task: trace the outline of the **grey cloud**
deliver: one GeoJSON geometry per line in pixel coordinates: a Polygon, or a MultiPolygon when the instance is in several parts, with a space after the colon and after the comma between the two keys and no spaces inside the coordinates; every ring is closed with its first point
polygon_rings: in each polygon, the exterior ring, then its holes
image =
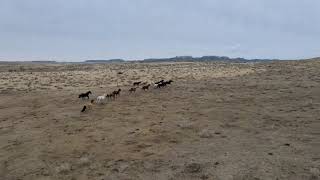
{"type": "Polygon", "coordinates": [[[67,0],[44,1],[40,0],[1,0],[0,5],[0,60],[15,59],[46,59],[51,58],[58,59],[79,60],[89,58],[130,58],[128,59],[155,57],[164,57],[178,55],[216,55],[237,56],[249,58],[295,58],[319,56],[318,43],[320,39],[318,35],[320,31],[320,1],[316,0],[227,0],[160,0],[67,0]]]}

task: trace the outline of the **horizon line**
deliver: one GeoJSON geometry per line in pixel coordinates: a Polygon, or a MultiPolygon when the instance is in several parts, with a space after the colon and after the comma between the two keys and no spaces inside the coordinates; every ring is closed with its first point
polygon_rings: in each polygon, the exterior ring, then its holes
{"type": "Polygon", "coordinates": [[[100,58],[91,58],[80,60],[61,60],[45,59],[41,59],[35,60],[37,59],[31,60],[32,59],[22,60],[4,60],[0,59],[0,62],[77,62],[96,61],[110,61],[119,60],[128,62],[133,61],[138,61],[155,60],[167,59],[174,58],[179,58],[183,57],[194,58],[214,57],[224,58],[234,59],[253,60],[298,60],[302,60],[315,59],[320,57],[320,56],[313,57],[297,58],[292,59],[272,58],[249,58],[237,57],[221,56],[213,55],[195,56],[191,56],[185,55],[187,56],[183,56],[163,57],[155,57],[139,59],[123,58],[112,58],[108,59],[100,58]]]}

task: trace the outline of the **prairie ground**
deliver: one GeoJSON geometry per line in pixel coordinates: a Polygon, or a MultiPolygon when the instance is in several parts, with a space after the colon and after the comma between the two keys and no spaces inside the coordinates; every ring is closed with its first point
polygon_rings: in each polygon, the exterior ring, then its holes
{"type": "Polygon", "coordinates": [[[167,179],[262,180],[288,179],[293,180],[315,180],[320,178],[320,60],[311,61],[283,61],[259,63],[153,63],[93,64],[0,64],[0,179],[9,180],[58,180],[147,179],[167,179]],[[82,106],[90,101],[77,98],[79,94],[89,90],[93,92],[91,99],[119,88],[123,90],[116,100],[109,100],[102,104],[95,104],[91,110],[81,113],[82,106]],[[161,79],[174,80],[172,84],[164,88],[145,91],[138,89],[136,93],[128,93],[133,82],[140,81],[151,83],[161,79]]]}

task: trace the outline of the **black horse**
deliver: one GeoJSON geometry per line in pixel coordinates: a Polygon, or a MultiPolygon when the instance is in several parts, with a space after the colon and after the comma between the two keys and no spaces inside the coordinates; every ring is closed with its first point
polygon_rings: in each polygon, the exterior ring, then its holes
{"type": "Polygon", "coordinates": [[[93,92],[89,91],[85,93],[81,93],[79,96],[79,98],[80,98],[84,99],[82,98],[87,97],[89,100],[89,94],[93,94],[91,93],[93,92]]]}
{"type": "Polygon", "coordinates": [[[154,83],[156,84],[160,84],[164,82],[164,80],[160,80],[160,81],[154,83]]]}
{"type": "Polygon", "coordinates": [[[166,86],[168,83],[166,82],[161,82],[163,83],[158,83],[157,86],[157,88],[161,88],[166,86]]]}
{"type": "Polygon", "coordinates": [[[167,85],[172,83],[174,81],[170,80],[168,81],[161,81],[163,82],[160,81],[158,82],[156,87],[159,88],[166,87],[167,85]]]}

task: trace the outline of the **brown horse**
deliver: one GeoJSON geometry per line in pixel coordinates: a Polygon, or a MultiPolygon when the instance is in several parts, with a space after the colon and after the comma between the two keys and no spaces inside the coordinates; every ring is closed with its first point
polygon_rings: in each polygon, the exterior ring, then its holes
{"type": "Polygon", "coordinates": [[[130,88],[129,91],[131,93],[136,91],[136,88],[130,88]]]}
{"type": "Polygon", "coordinates": [[[147,85],[142,87],[143,90],[148,90],[150,86],[150,84],[147,85]]]}
{"type": "Polygon", "coordinates": [[[113,93],[112,94],[116,96],[114,97],[120,96],[121,89],[116,90],[118,91],[113,91],[113,93]]]}
{"type": "Polygon", "coordinates": [[[81,111],[81,112],[85,112],[87,109],[90,110],[91,110],[94,104],[94,100],[90,100],[92,101],[88,104],[83,106],[82,110],[81,111]]]}

